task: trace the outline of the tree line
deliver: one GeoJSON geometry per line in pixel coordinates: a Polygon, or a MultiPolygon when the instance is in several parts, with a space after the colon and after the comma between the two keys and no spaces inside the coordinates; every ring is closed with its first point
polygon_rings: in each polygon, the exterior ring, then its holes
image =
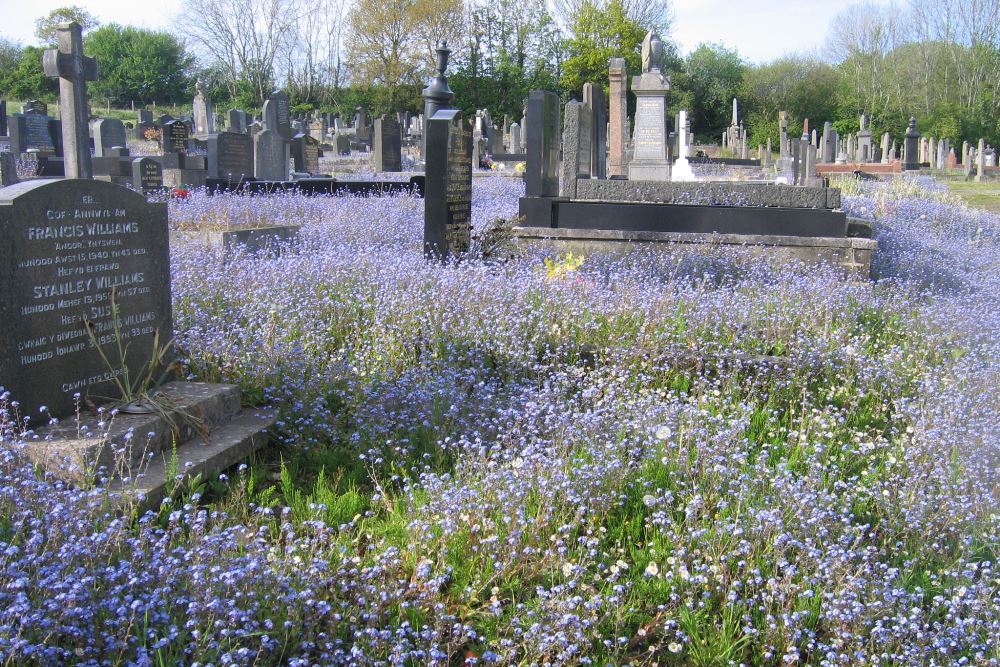
{"type": "Polygon", "coordinates": [[[60,8],[37,20],[38,45],[22,46],[0,38],[0,94],[13,99],[55,99],[56,85],[41,74],[41,52],[61,20],[78,20],[86,28],[85,49],[100,62],[101,76],[91,87],[93,100],[118,106],[189,103],[197,79],[218,105],[256,109],[271,89],[286,88],[296,110],[338,111],[347,114],[363,103],[373,113],[422,109],[421,90],[432,70],[436,43],[445,39],[452,51],[448,77],[459,107],[468,112],[488,107],[494,117],[520,118],[523,100],[533,88],[555,90],[566,100],[579,97],[584,82],[608,85],[608,59],[623,56],[631,74],[640,70],[640,43],[647,29],[658,30],[666,44],[665,66],[672,80],[671,113],[686,107],[698,142],[717,142],[730,121],[732,99],[736,97],[753,146],[778,138],[777,111],[787,110],[798,128],[808,118],[814,126],[830,119],[841,134],[858,130],[858,116],[866,113],[875,134],[887,131],[900,140],[911,115],[918,117],[921,132],[957,142],[982,138],[1000,145],[1000,0],[910,0],[906,6],[884,6],[865,1],[848,7],[835,18],[822,51],[816,55],[789,55],[766,64],[752,64],[723,44],[703,43],[683,58],[669,37],[673,19],[669,0],[557,0],[551,6],[544,0],[186,0],[172,33],[112,24],[100,26],[82,7],[60,8]]]}

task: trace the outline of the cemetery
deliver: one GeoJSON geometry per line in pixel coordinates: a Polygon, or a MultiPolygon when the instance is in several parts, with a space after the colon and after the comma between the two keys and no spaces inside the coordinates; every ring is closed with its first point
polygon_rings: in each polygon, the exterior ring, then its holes
{"type": "Polygon", "coordinates": [[[958,142],[917,105],[893,131],[861,112],[853,124],[782,111],[764,116],[726,96],[724,120],[708,134],[696,103],[686,108],[667,33],[646,27],[567,94],[535,86],[510,111],[465,99],[465,64],[442,38],[421,68],[420,112],[349,103],[348,112],[300,111],[291,84],[259,90],[259,105],[227,108],[210,78],[192,77],[185,108],[129,110],[128,122],[92,103],[113,65],[89,53],[83,25],[59,22],[36,68],[58,90],[56,102],[0,100],[0,322],[0,656],[7,665],[461,665],[990,665],[1000,661],[999,517],[995,511],[1000,480],[1000,210],[979,204],[1000,193],[1000,167],[989,138],[958,142]]]}

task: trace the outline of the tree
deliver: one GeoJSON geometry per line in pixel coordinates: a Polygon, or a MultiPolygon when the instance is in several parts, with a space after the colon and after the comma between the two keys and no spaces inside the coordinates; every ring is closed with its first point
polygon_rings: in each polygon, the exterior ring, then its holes
{"type": "Polygon", "coordinates": [[[543,0],[490,0],[472,5],[469,10],[465,41],[452,57],[455,66],[450,77],[450,84],[463,111],[471,113],[480,108],[489,108],[494,115],[507,114],[519,120],[524,100],[534,88],[556,88],[554,43],[561,38],[556,35],[555,24],[543,0]]]}
{"type": "Polygon", "coordinates": [[[640,70],[641,44],[647,31],[642,25],[628,16],[622,0],[611,0],[607,6],[600,6],[589,0],[585,0],[577,12],[572,28],[572,36],[567,42],[568,57],[563,64],[561,86],[571,94],[578,94],[585,82],[599,83],[607,87],[609,59],[613,57],[624,57],[629,71],[636,72],[640,70]]]}
{"type": "Polygon", "coordinates": [[[57,29],[62,23],[76,22],[80,24],[85,33],[99,26],[99,21],[84,8],[74,5],[53,9],[45,16],[35,20],[35,34],[40,43],[47,44],[54,44],[57,39],[57,29]]]}
{"type": "Polygon", "coordinates": [[[650,30],[657,32],[663,39],[668,35],[673,24],[674,18],[673,9],[670,0],[554,0],[556,15],[567,27],[575,24],[581,12],[586,11],[593,7],[600,11],[608,11],[614,3],[618,2],[626,17],[643,28],[643,34],[650,30]]]}
{"type": "Polygon", "coordinates": [[[178,100],[183,97],[189,81],[188,74],[194,61],[176,37],[164,32],[156,32],[132,27],[109,24],[90,33],[85,40],[85,51],[97,58],[100,69],[100,78],[91,84],[92,95],[96,98],[104,97],[121,106],[131,101],[146,103],[158,100],[178,100]]]}
{"type": "Polygon", "coordinates": [[[352,55],[351,66],[353,82],[364,87],[383,87],[388,96],[384,103],[395,109],[413,105],[414,89],[418,90],[433,63],[435,41],[443,38],[453,45],[459,42],[463,21],[463,8],[461,0],[357,0],[348,17],[348,50],[352,55]]]}
{"type": "Polygon", "coordinates": [[[41,67],[43,48],[34,46],[27,46],[22,50],[17,58],[10,63],[10,68],[5,67],[0,73],[0,90],[6,96],[19,100],[40,99],[51,100],[55,98],[58,90],[58,83],[56,79],[52,79],[45,76],[41,67]]]}
{"type": "Polygon", "coordinates": [[[185,16],[189,17],[184,35],[189,35],[204,57],[219,64],[226,73],[230,97],[235,100],[242,91],[250,91],[258,106],[274,88],[276,60],[281,53],[294,48],[293,40],[300,13],[299,5],[293,0],[185,0],[185,16]]]}
{"type": "Polygon", "coordinates": [[[674,82],[679,94],[686,94],[690,101],[689,116],[692,128],[699,140],[717,141],[731,121],[732,99],[739,96],[747,67],[737,51],[728,49],[721,44],[706,44],[702,43],[686,59],[683,72],[674,82]]]}

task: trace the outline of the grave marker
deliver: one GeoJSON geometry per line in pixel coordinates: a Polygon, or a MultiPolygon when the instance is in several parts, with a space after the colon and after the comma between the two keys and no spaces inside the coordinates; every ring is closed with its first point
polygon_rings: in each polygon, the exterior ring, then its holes
{"type": "Polygon", "coordinates": [[[53,416],[69,416],[75,411],[74,394],[117,398],[113,378],[121,369],[111,369],[92,346],[88,328],[113,364],[118,362],[111,303],[113,294],[123,343],[128,345],[125,364],[134,380],[145,362],[152,358],[156,332],[162,345],[172,337],[167,217],[166,203],[148,203],[143,195],[104,181],[68,180],[22,182],[0,190],[0,260],[5,298],[0,303],[0,374],[4,385],[22,404],[23,413],[37,419],[43,404],[53,416]]]}
{"type": "Polygon", "coordinates": [[[295,172],[307,173],[314,175],[319,173],[319,142],[307,134],[299,133],[293,139],[291,145],[291,149],[295,172]]]}
{"type": "Polygon", "coordinates": [[[375,120],[373,140],[374,168],[375,172],[398,172],[402,170],[401,144],[400,124],[394,120],[384,117],[375,120]]]}
{"type": "Polygon", "coordinates": [[[209,177],[223,179],[233,182],[241,181],[247,178],[253,178],[254,168],[253,139],[248,135],[229,132],[224,132],[209,137],[207,141],[208,147],[208,167],[209,177]]]}
{"type": "Polygon", "coordinates": [[[289,141],[292,137],[290,110],[290,102],[288,94],[281,91],[274,91],[263,104],[262,114],[264,127],[278,132],[282,139],[289,141]]]}
{"type": "Polygon", "coordinates": [[[105,157],[110,149],[114,147],[124,147],[127,145],[126,138],[126,133],[124,123],[117,119],[100,119],[93,124],[94,154],[95,157],[105,157]]]}
{"type": "Polygon", "coordinates": [[[79,23],[61,24],[57,30],[58,48],[45,50],[43,54],[43,70],[46,76],[59,79],[60,89],[59,101],[65,174],[67,178],[92,178],[91,152],[89,146],[88,118],[86,81],[97,80],[98,68],[96,60],[83,54],[82,29],[79,23]]]}
{"type": "Polygon", "coordinates": [[[273,181],[283,181],[288,179],[288,157],[286,143],[275,130],[263,130],[253,136],[254,160],[254,177],[260,180],[273,181]]]}
{"type": "Polygon", "coordinates": [[[531,92],[528,101],[527,126],[527,150],[525,176],[525,197],[557,197],[559,190],[560,140],[559,97],[551,91],[536,90],[531,92]]]}
{"type": "Polygon", "coordinates": [[[140,192],[147,193],[161,189],[163,186],[163,169],[161,164],[157,160],[147,157],[132,160],[132,169],[133,187],[140,192]]]}
{"type": "Polygon", "coordinates": [[[427,150],[425,193],[424,249],[425,257],[445,259],[465,252],[471,244],[472,144],[472,129],[465,123],[459,110],[450,109],[437,111],[426,123],[427,150]]]}

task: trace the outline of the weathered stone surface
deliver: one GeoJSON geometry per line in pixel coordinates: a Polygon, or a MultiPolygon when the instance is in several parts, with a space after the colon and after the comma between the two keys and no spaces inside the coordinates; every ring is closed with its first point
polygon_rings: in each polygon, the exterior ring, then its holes
{"type": "Polygon", "coordinates": [[[159,162],[147,157],[132,160],[132,171],[133,187],[141,192],[146,193],[157,190],[163,187],[163,169],[159,162]]]}
{"type": "Polygon", "coordinates": [[[208,137],[208,177],[213,178],[219,178],[234,181],[240,181],[254,176],[254,162],[253,139],[250,135],[228,132],[224,132],[208,137]]]}
{"type": "Polygon", "coordinates": [[[466,251],[471,243],[472,149],[472,131],[458,110],[449,109],[437,111],[426,123],[426,142],[424,232],[424,255],[429,258],[447,258],[466,251]]]}
{"type": "Polygon", "coordinates": [[[133,379],[152,357],[157,332],[161,346],[172,337],[167,218],[166,204],[148,202],[141,194],[107,182],[75,179],[26,182],[0,189],[0,265],[4,298],[0,303],[0,381],[22,405],[22,413],[38,419],[40,406],[47,406],[52,416],[68,416],[75,411],[74,393],[91,397],[95,403],[118,396],[113,379],[115,373],[92,346],[90,330],[108,358],[121,372],[113,324],[112,294],[124,344],[129,345],[125,363],[133,379]]]}
{"type": "Polygon", "coordinates": [[[254,150],[254,177],[260,180],[285,181],[288,177],[288,171],[289,155],[286,143],[276,131],[265,129],[254,135],[252,139],[254,150]]]}
{"type": "Polygon", "coordinates": [[[650,181],[636,182],[617,180],[579,179],[576,184],[576,199],[600,201],[647,202],[683,204],[711,204],[803,208],[835,209],[840,207],[840,190],[836,188],[800,187],[776,184],[725,182],[656,182],[650,181]]]}
{"type": "Polygon", "coordinates": [[[529,96],[527,108],[527,138],[525,178],[526,196],[557,196],[559,191],[559,161],[560,138],[559,97],[550,91],[534,90],[529,96]]]}
{"type": "Polygon", "coordinates": [[[94,156],[101,157],[107,156],[110,150],[114,147],[125,147],[127,143],[124,124],[119,119],[100,119],[93,124],[94,156]]]}
{"type": "MultiPolygon", "coordinates": [[[[777,265],[790,263],[825,264],[841,267],[849,278],[870,279],[872,256],[879,244],[872,239],[730,234],[705,234],[552,228],[516,227],[513,232],[520,242],[552,249],[561,253],[568,251],[586,256],[607,252],[625,253],[634,251],[637,245],[661,244],[663,252],[684,256],[693,256],[710,260],[714,249],[728,248],[777,265]]],[[[724,269],[727,264],[723,263],[720,268],[724,269]]]]}
{"type": "Polygon", "coordinates": [[[401,136],[399,123],[392,119],[384,117],[375,120],[373,140],[374,171],[379,172],[398,172],[402,170],[401,136]]]}

